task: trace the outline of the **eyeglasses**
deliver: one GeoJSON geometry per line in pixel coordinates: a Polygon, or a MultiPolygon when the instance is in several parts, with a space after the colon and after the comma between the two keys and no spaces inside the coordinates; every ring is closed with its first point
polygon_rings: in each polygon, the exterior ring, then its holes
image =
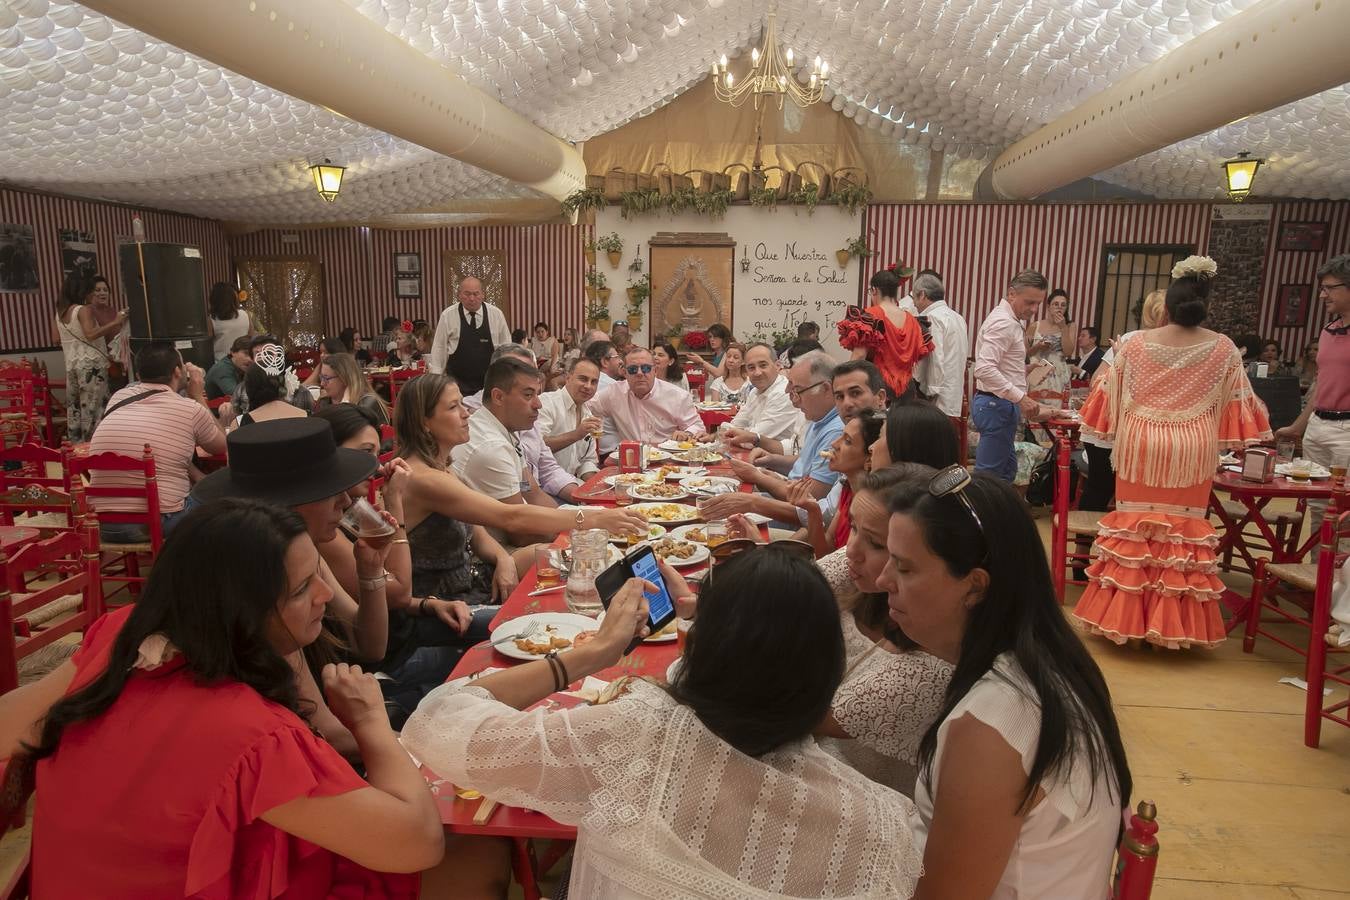
{"type": "Polygon", "coordinates": [[[973,504],[963,491],[973,482],[971,476],[964,466],[954,464],[939,472],[931,479],[928,488],[931,497],[940,498],[955,495],[965,507],[975,522],[982,537],[986,537],[986,556],[987,554],[987,538],[981,519],[973,504]]]}
{"type": "Polygon", "coordinates": [[[1348,287],[1345,283],[1326,283],[1319,285],[1318,290],[1319,293],[1325,292],[1329,293],[1336,289],[1348,287]]]}
{"type": "Polygon", "coordinates": [[[319,381],[323,384],[325,384],[332,380],[336,380],[339,376],[335,375],[320,375],[319,381]]]}
{"type": "Polygon", "coordinates": [[[621,326],[626,328],[630,326],[626,320],[618,320],[613,322],[611,327],[616,327],[621,326]]]}
{"type": "Polygon", "coordinates": [[[643,374],[649,374],[653,371],[654,367],[652,364],[641,364],[639,365],[631,365],[627,366],[626,370],[629,375],[635,375],[639,373],[639,371],[643,374]]]}
{"type": "Polygon", "coordinates": [[[790,386],[787,390],[788,394],[799,397],[828,382],[822,380],[805,387],[790,386]]]}

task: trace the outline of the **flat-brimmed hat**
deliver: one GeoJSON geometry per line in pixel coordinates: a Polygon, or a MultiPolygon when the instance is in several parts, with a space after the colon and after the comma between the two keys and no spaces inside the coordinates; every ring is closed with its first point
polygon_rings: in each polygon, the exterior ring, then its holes
{"type": "Polygon", "coordinates": [[[316,418],[287,418],[250,424],[229,434],[227,440],[229,466],[203,478],[191,491],[193,499],[202,503],[225,497],[250,498],[264,500],[283,506],[296,506],[334,496],[371,477],[379,462],[369,453],[337,446],[329,422],[316,418]]]}

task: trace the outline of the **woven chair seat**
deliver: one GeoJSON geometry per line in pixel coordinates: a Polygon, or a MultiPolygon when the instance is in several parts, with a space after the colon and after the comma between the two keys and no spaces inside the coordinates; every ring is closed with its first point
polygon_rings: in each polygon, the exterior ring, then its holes
{"type": "Polygon", "coordinates": [[[1296,564],[1267,564],[1266,569],[1267,574],[1298,589],[1306,591],[1312,591],[1316,590],[1317,570],[1317,565],[1312,563],[1298,563],[1296,564]]]}
{"type": "Polygon", "coordinates": [[[1068,513],[1067,530],[1070,535],[1079,536],[1096,536],[1100,526],[1100,520],[1104,513],[1099,511],[1085,511],[1073,510],[1068,513]]]}
{"type": "Polygon", "coordinates": [[[104,552],[129,553],[149,553],[153,552],[153,545],[149,542],[139,542],[127,543],[104,541],[100,541],[100,550],[104,552]]]}

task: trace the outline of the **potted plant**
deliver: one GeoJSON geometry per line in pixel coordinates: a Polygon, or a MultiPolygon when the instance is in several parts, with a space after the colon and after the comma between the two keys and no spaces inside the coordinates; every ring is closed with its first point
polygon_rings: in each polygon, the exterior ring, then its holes
{"type": "Polygon", "coordinates": [[[700,214],[704,214],[715,220],[723,218],[730,203],[734,198],[734,194],[731,190],[716,189],[705,193],[698,193],[695,198],[695,208],[700,214]]]}
{"type": "Polygon", "coordinates": [[[665,336],[666,341],[676,348],[677,350],[681,348],[681,340],[683,333],[683,326],[677,323],[669,328],[665,336]]]}
{"type": "Polygon", "coordinates": [[[610,315],[607,303],[602,303],[598,301],[593,301],[586,306],[586,321],[590,328],[608,331],[610,326],[610,315]]]}
{"type": "Polygon", "coordinates": [[[867,244],[866,239],[860,236],[852,239],[846,244],[845,248],[835,251],[840,268],[846,267],[851,256],[856,256],[861,260],[875,254],[867,244]]]}
{"type": "Polygon", "coordinates": [[[627,312],[630,328],[634,330],[641,328],[646,303],[650,295],[650,277],[645,275],[630,284],[627,290],[628,301],[627,312]]]}
{"type": "Polygon", "coordinates": [[[671,214],[678,214],[695,208],[698,202],[699,192],[691,186],[681,186],[673,189],[665,198],[665,203],[671,214]]]}
{"type": "Polygon", "coordinates": [[[691,331],[683,334],[683,346],[686,350],[697,352],[707,349],[709,345],[709,340],[705,331],[691,331]]]}
{"type": "Polygon", "coordinates": [[[602,188],[586,188],[574,192],[564,199],[561,204],[564,214],[569,217],[586,209],[604,209],[607,204],[602,188]]]}
{"type": "Polygon", "coordinates": [[[617,269],[622,257],[623,241],[615,231],[600,237],[596,241],[596,248],[605,252],[612,267],[617,269]]]}
{"type": "Polygon", "coordinates": [[[848,180],[844,180],[835,187],[830,196],[832,201],[837,203],[850,214],[855,214],[870,202],[872,193],[866,185],[858,184],[848,180]]]}
{"type": "Polygon", "coordinates": [[[594,292],[594,296],[603,302],[607,302],[611,294],[611,290],[607,287],[607,280],[604,273],[595,268],[591,268],[586,275],[587,286],[594,292]]]}
{"type": "Polygon", "coordinates": [[[659,209],[663,204],[663,199],[658,189],[653,188],[624,191],[620,196],[621,216],[626,219],[630,219],[637,215],[659,209]]]}
{"type": "Polygon", "coordinates": [[[596,242],[588,238],[583,241],[583,250],[584,256],[587,266],[594,267],[596,260],[596,251],[597,247],[596,242]]]}
{"type": "Polygon", "coordinates": [[[792,203],[805,206],[808,211],[808,215],[812,214],[820,201],[819,186],[814,183],[808,182],[803,184],[799,189],[790,193],[789,199],[792,203]]]}
{"type": "Polygon", "coordinates": [[[761,187],[751,187],[749,194],[749,201],[752,206],[772,208],[776,207],[778,195],[777,188],[761,187]]]}

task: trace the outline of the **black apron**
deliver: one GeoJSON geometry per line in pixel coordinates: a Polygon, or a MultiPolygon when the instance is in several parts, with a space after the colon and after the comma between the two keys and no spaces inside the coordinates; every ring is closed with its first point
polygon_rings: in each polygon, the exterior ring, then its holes
{"type": "Polygon", "coordinates": [[[477,327],[471,327],[465,310],[461,304],[459,308],[460,326],[460,338],[455,352],[448,356],[446,372],[456,378],[462,394],[466,396],[480,391],[494,348],[488,323],[486,306],[480,307],[476,314],[479,320],[477,327]]]}

